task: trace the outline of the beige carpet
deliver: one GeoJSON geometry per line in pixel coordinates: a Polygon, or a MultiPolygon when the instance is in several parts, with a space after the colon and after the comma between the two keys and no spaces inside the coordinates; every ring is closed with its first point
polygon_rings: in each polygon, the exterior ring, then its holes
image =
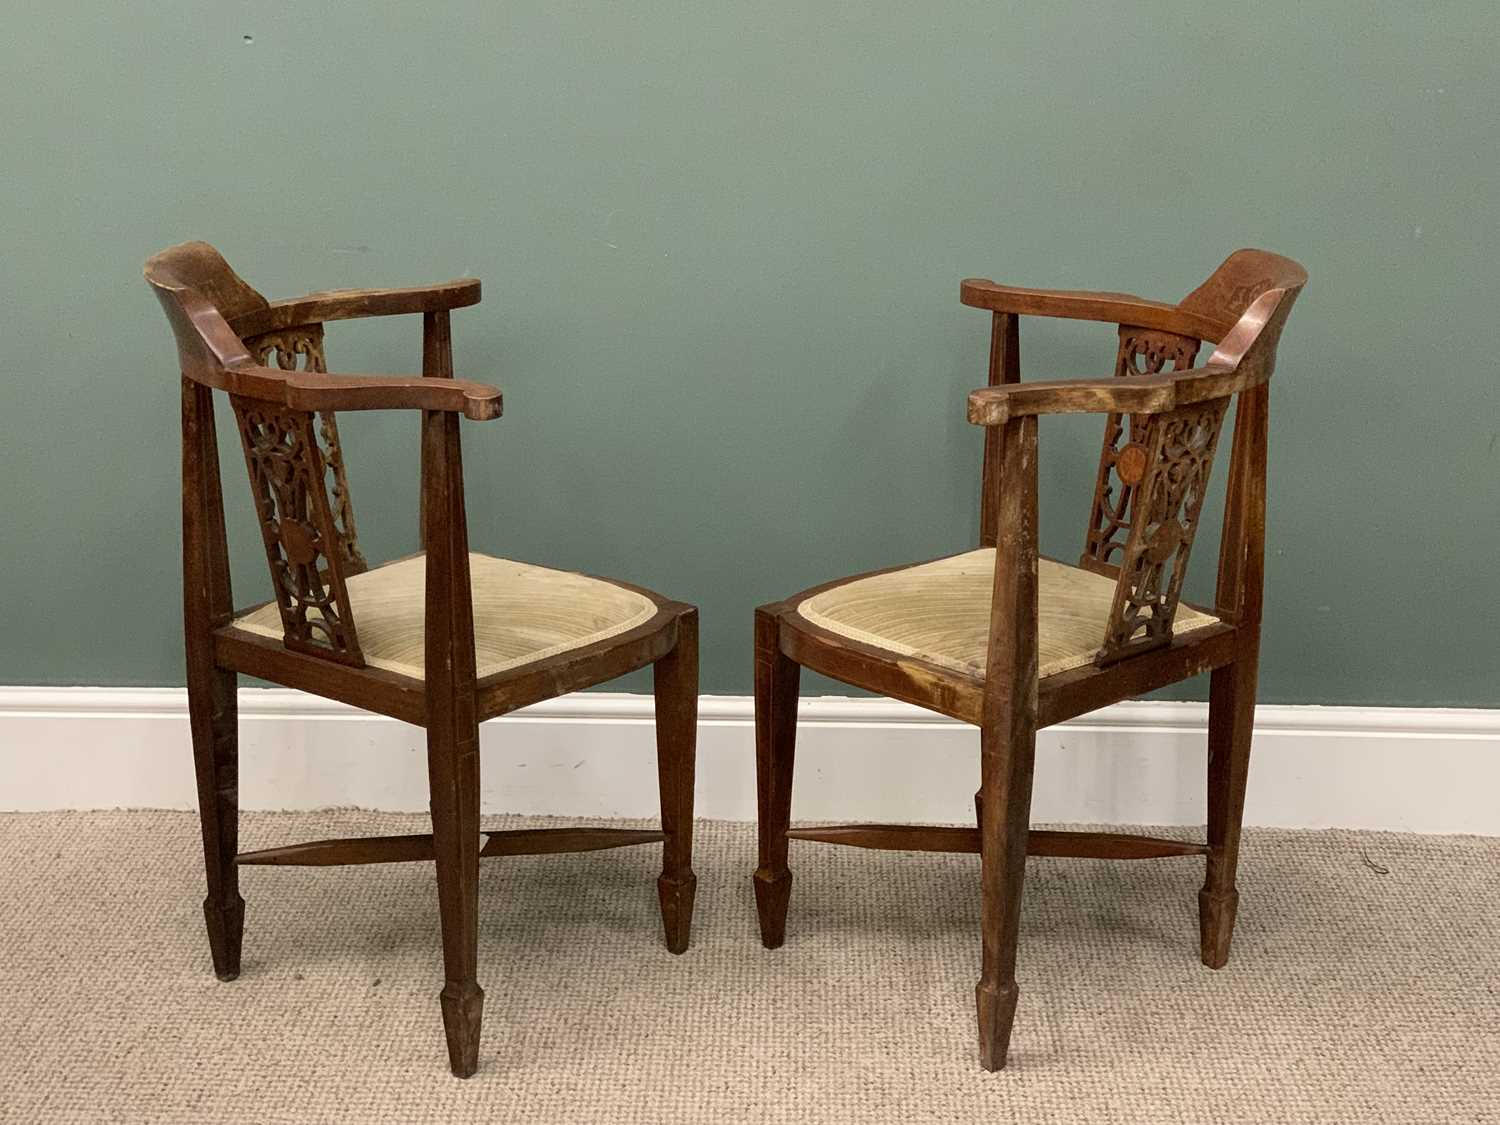
{"type": "MultiPolygon", "coordinates": [[[[708,822],[700,825],[698,926],[690,953],[675,959],[661,947],[653,892],[657,848],[484,863],[480,981],[488,991],[480,1074],[466,1083],[448,1077],[436,996],[441,977],[431,870],[421,863],[348,869],[247,869],[241,882],[248,905],[244,973],[234,984],[213,979],[203,934],[196,818],[176,812],[0,814],[0,1117],[7,1121],[784,1122],[1245,1122],[1500,1121],[1500,839],[1271,831],[1250,833],[1241,872],[1242,916],[1231,967],[1215,974],[1197,964],[1195,906],[1202,864],[1191,859],[1122,864],[1037,859],[1030,864],[1020,972],[1022,994],[1010,1069],[992,1076],[976,1068],[972,1007],[977,960],[975,857],[902,855],[794,843],[795,886],[787,947],[771,953],[757,944],[748,875],[754,858],[751,827],[708,822]]],[[[246,816],[245,847],[330,835],[420,830],[420,818],[342,811],[246,816]]]]}

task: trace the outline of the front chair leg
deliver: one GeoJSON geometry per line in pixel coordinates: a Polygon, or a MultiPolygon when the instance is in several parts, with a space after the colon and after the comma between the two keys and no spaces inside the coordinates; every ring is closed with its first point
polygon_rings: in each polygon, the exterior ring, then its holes
{"type": "Polygon", "coordinates": [[[800,666],[780,651],[778,618],[762,609],[755,612],[755,714],[759,847],[759,864],[753,879],[763,945],[775,949],[783,944],[792,877],[788,867],[788,842],[800,672],[800,666]]]}
{"type": "Polygon", "coordinates": [[[472,1076],[477,1068],[484,993],[477,982],[478,925],[479,793],[478,731],[471,725],[457,736],[445,725],[428,731],[428,748],[434,857],[436,866],[445,978],[440,998],[452,1073],[461,1079],[472,1076]]]}
{"type": "Polygon", "coordinates": [[[1239,898],[1235,882],[1251,747],[1257,680],[1257,663],[1253,654],[1211,672],[1208,748],[1208,853],[1205,883],[1199,894],[1201,962],[1216,970],[1227,964],[1239,898]]]}
{"type": "Polygon", "coordinates": [[[188,689],[191,727],[208,892],[203,905],[214,971],[220,980],[233,981],[240,973],[244,907],[237,880],[238,760],[236,674],[210,667],[190,670],[188,689]]]}
{"type": "Polygon", "coordinates": [[[665,836],[662,872],[657,883],[667,949],[678,955],[688,948],[697,880],[691,866],[698,692],[698,633],[697,610],[690,610],[678,620],[678,638],[672,650],[655,663],[653,671],[662,829],[665,836]]]}
{"type": "Polygon", "coordinates": [[[986,724],[981,731],[982,780],[978,814],[981,838],[981,907],[982,973],[976,991],[981,1066],[990,1072],[1004,1068],[1018,999],[1015,969],[1030,814],[1035,732],[1023,724],[986,724]]]}

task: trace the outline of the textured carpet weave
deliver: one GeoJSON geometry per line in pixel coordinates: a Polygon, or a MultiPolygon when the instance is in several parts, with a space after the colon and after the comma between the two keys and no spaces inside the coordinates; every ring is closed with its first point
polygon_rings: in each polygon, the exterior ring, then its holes
{"type": "MultiPolygon", "coordinates": [[[[698,826],[698,920],[690,953],[674,958],[662,948],[653,886],[659,847],[483,863],[480,980],[487,994],[480,1074],[466,1083],[448,1076],[437,999],[441,976],[432,870],[423,863],[344,869],[245,869],[245,970],[237,983],[217,983],[210,970],[199,905],[203,895],[196,817],[170,812],[0,814],[0,1118],[7,1121],[354,1122],[1256,1122],[1500,1122],[1500,839],[1264,830],[1249,832],[1241,871],[1241,920],[1230,967],[1216,974],[1196,962],[1196,901],[1202,861],[1030,861],[1020,959],[1021,1001],[1009,1070],[989,1075],[977,1069],[972,997],[978,973],[977,859],[793,845],[794,887],[787,945],[776,952],[758,946],[749,880],[755,845],[751,826],[706,822],[698,826]]],[[[421,831],[421,817],[340,811],[245,816],[244,848],[325,836],[421,831]]],[[[488,828],[545,823],[495,817],[488,828]]]]}

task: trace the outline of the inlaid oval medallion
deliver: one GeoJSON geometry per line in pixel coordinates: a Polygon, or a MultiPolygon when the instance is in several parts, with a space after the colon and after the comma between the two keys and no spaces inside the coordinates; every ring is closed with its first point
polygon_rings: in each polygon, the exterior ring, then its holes
{"type": "Polygon", "coordinates": [[[1121,449],[1117,457],[1115,467],[1120,480],[1127,485],[1136,485],[1143,479],[1149,455],[1144,446],[1133,442],[1121,449]]]}

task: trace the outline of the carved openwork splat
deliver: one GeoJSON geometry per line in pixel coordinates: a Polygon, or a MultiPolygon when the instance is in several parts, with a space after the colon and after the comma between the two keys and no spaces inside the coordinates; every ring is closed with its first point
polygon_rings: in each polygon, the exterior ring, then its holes
{"type": "Polygon", "coordinates": [[[287,647],[358,666],[364,665],[344,585],[346,551],[326,489],[326,468],[310,412],[279,409],[254,400],[232,395],[257,515],[272,576],[287,647]]]}
{"type": "MultiPolygon", "coordinates": [[[[323,461],[328,477],[328,489],[333,513],[340,532],[340,547],[346,572],[351,574],[363,572],[369,566],[359,547],[336,417],[332,412],[321,412],[319,416],[323,461]]],[[[268,364],[274,352],[276,365],[283,370],[298,370],[298,357],[302,357],[301,370],[327,373],[327,367],[323,344],[324,333],[322,324],[307,324],[253,336],[244,341],[258,364],[268,364]]]]}
{"type": "Polygon", "coordinates": [[[299,370],[298,358],[302,357],[301,370],[327,372],[323,343],[324,335],[322,324],[297,326],[250,337],[245,342],[258,363],[267,365],[274,351],[277,366],[283,370],[299,370]]]}
{"type": "Polygon", "coordinates": [[[1105,664],[1142,650],[1169,643],[1188,560],[1211,473],[1215,449],[1229,400],[1225,398],[1131,420],[1140,440],[1128,448],[1141,449],[1139,481],[1133,485],[1128,535],[1122,546],[1117,589],[1098,663],[1105,664]]]}
{"type": "MultiPolygon", "coordinates": [[[[1107,419],[1085,549],[1080,565],[1110,574],[1116,572],[1130,527],[1132,499],[1145,471],[1144,419],[1110,413],[1107,419]]],[[[1114,375],[1119,376],[1158,374],[1172,364],[1171,370],[1185,370],[1193,365],[1200,347],[1200,340],[1160,331],[1122,325],[1114,375]]]]}

